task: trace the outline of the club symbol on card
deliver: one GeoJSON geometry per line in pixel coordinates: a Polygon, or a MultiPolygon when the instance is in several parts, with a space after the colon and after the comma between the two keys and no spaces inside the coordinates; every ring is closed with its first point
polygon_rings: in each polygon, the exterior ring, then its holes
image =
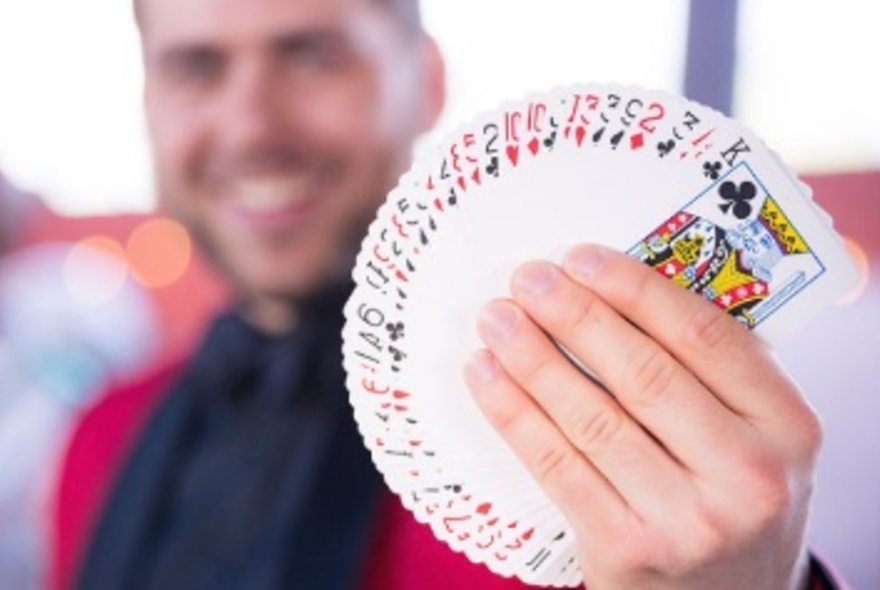
{"type": "Polygon", "coordinates": [[[718,188],[718,193],[725,202],[719,205],[719,209],[726,214],[731,213],[738,219],[742,220],[748,218],[752,211],[752,206],[750,202],[756,197],[757,193],[756,186],[750,181],[744,181],[738,185],[732,181],[726,181],[718,188]]]}
{"type": "Polygon", "coordinates": [[[664,142],[657,143],[657,149],[659,157],[663,158],[669,154],[674,149],[676,144],[675,141],[670,139],[664,142]]]}
{"type": "Polygon", "coordinates": [[[625,134],[623,130],[611,137],[610,142],[613,149],[617,149],[618,146],[625,134]]]}
{"type": "Polygon", "coordinates": [[[703,165],[703,175],[712,180],[716,180],[719,178],[722,167],[722,163],[718,161],[713,162],[705,162],[703,165]]]}
{"type": "Polygon", "coordinates": [[[493,156],[490,161],[490,163],[486,166],[485,170],[488,175],[496,177],[499,175],[499,160],[497,156],[493,156]]]}
{"type": "Polygon", "coordinates": [[[397,322],[395,323],[389,323],[386,325],[386,329],[389,333],[389,335],[392,341],[397,341],[405,336],[405,326],[403,322],[397,322]]]}
{"type": "MultiPolygon", "coordinates": [[[[408,356],[402,351],[394,346],[389,346],[387,350],[391,354],[392,358],[395,363],[399,363],[408,356]]],[[[392,371],[397,372],[401,369],[396,365],[392,365],[392,371]]]]}
{"type": "Polygon", "coordinates": [[[554,130],[549,136],[544,139],[543,143],[544,147],[548,149],[548,150],[552,150],[555,144],[557,136],[557,131],[554,130]]]}

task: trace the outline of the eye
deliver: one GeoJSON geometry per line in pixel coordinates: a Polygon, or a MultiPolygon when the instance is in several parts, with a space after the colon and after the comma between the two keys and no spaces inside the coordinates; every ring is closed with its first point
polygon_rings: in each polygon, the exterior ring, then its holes
{"type": "Polygon", "coordinates": [[[279,45],[279,52],[288,66],[296,69],[322,71],[329,71],[338,70],[344,67],[348,58],[348,52],[344,43],[334,35],[316,34],[314,35],[305,35],[283,40],[279,45]]]}
{"type": "Polygon", "coordinates": [[[176,86],[206,85],[218,79],[222,74],[224,63],[222,56],[217,52],[209,49],[201,48],[195,48],[180,51],[168,56],[163,65],[163,69],[166,79],[176,86]]]}

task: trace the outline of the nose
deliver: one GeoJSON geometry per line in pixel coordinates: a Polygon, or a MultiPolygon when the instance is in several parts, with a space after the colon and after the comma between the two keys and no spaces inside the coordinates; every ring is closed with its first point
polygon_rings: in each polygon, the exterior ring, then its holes
{"type": "Polygon", "coordinates": [[[285,135],[285,108],[275,77],[267,66],[259,62],[240,64],[228,79],[220,109],[216,112],[218,133],[216,139],[225,153],[238,155],[261,152],[283,142],[285,135]]]}

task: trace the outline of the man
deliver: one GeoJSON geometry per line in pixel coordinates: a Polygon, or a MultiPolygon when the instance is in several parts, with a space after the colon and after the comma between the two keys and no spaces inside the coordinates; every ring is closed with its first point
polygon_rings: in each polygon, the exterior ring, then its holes
{"type": "MultiPolygon", "coordinates": [[[[439,544],[386,496],[360,444],[345,402],[337,349],[345,279],[369,217],[407,164],[411,140],[434,123],[443,104],[443,65],[435,46],[420,28],[415,0],[140,0],[137,7],[146,70],[145,102],[162,204],[186,224],[236,289],[240,304],[216,322],[201,349],[190,359],[113,395],[88,415],[72,444],[59,496],[56,587],[103,588],[517,588],[520,583],[492,576],[439,544]]],[[[561,267],[528,263],[513,277],[514,299],[490,303],[478,326],[487,344],[465,371],[480,406],[572,522],[579,538],[581,564],[591,588],[807,588],[809,571],[804,534],[820,430],[816,417],[758,340],[721,312],[618,254],[579,246],[561,267]],[[596,369],[616,397],[607,396],[565,362],[541,330],[552,334],[596,369]]]]}

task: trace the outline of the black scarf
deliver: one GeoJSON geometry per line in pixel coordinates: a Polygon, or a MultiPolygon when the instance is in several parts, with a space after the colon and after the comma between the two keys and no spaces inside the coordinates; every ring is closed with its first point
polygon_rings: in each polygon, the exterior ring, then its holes
{"type": "Polygon", "coordinates": [[[345,392],[340,349],[341,311],[345,293],[336,293],[306,306],[298,328],[286,338],[269,338],[253,330],[234,312],[216,320],[197,356],[149,424],[119,478],[85,560],[78,586],[81,590],[212,590],[349,589],[356,585],[381,482],[358,435],[345,392]]]}

